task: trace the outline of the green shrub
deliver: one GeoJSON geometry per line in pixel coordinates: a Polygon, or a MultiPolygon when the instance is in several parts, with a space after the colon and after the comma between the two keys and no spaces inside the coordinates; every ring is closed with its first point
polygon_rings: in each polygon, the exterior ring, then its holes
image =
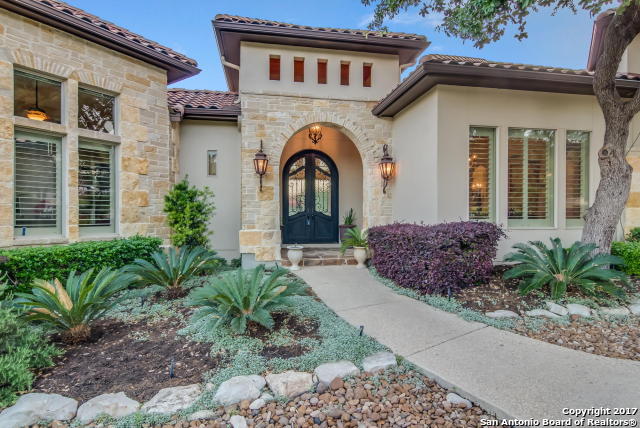
{"type": "Polygon", "coordinates": [[[626,237],[627,241],[636,242],[640,242],[640,227],[633,227],[629,232],[626,237]]]}
{"type": "Polygon", "coordinates": [[[523,278],[520,287],[520,293],[524,295],[546,286],[550,286],[551,298],[556,299],[562,298],[566,294],[568,287],[576,287],[589,296],[605,293],[620,298],[625,297],[625,292],[617,283],[628,284],[628,279],[624,273],[607,267],[623,264],[623,260],[612,255],[602,254],[592,255],[597,245],[576,242],[569,248],[564,248],[559,238],[551,238],[552,248],[548,248],[545,244],[539,241],[531,241],[529,245],[520,243],[513,246],[517,251],[506,256],[505,261],[519,263],[514,267],[506,272],[503,279],[523,278]]]}
{"type": "Polygon", "coordinates": [[[83,272],[93,268],[98,269],[109,267],[116,269],[123,267],[138,258],[148,259],[151,253],[158,250],[162,242],[159,238],[135,236],[137,237],[107,241],[96,241],[46,247],[32,247],[8,250],[0,250],[0,256],[7,256],[7,261],[0,264],[0,272],[6,272],[10,280],[19,285],[24,289],[36,279],[51,280],[55,278],[66,278],[71,271],[83,272]]]}
{"type": "Polygon", "coordinates": [[[624,262],[622,267],[625,272],[630,275],[640,275],[640,241],[626,241],[622,242],[612,242],[611,254],[622,258],[624,262]]]}
{"type": "Polygon", "coordinates": [[[52,283],[42,280],[35,280],[30,293],[16,293],[16,303],[25,307],[27,311],[26,319],[39,322],[62,332],[65,340],[71,342],[79,342],[87,340],[91,334],[91,322],[101,317],[113,304],[111,298],[117,293],[129,287],[135,279],[134,275],[125,273],[120,270],[113,270],[109,268],[104,268],[95,274],[93,268],[79,275],[74,272],[70,273],[64,285],[56,278],[52,283]]]}
{"type": "Polygon", "coordinates": [[[274,310],[286,308],[295,304],[291,297],[305,294],[305,286],[299,282],[288,280],[282,277],[289,271],[285,269],[276,269],[269,275],[265,273],[264,266],[260,266],[250,271],[237,270],[223,273],[219,276],[211,278],[209,283],[192,291],[189,296],[187,303],[192,306],[198,306],[202,308],[194,315],[195,319],[209,317],[215,327],[220,324],[230,327],[235,333],[244,333],[249,321],[257,323],[269,329],[273,328],[274,322],[271,314],[274,310]]]}
{"type": "Polygon", "coordinates": [[[16,398],[16,392],[30,389],[34,379],[32,370],[53,365],[52,358],[60,353],[58,349],[49,343],[41,332],[30,326],[19,317],[19,312],[14,309],[0,307],[0,408],[12,405],[16,398]]]}
{"type": "Polygon", "coordinates": [[[367,248],[369,244],[366,231],[363,231],[356,227],[350,229],[345,232],[345,237],[342,241],[341,246],[341,252],[344,253],[348,248],[353,247],[362,247],[367,248]]]}
{"type": "Polygon", "coordinates": [[[184,247],[178,250],[171,246],[166,253],[159,251],[152,254],[150,261],[139,259],[125,268],[126,272],[136,275],[138,284],[143,286],[158,285],[164,287],[171,298],[179,297],[184,294],[183,283],[197,275],[214,270],[223,266],[225,262],[216,256],[214,252],[201,247],[184,247]]]}
{"type": "Polygon", "coordinates": [[[213,193],[207,186],[200,190],[195,186],[191,186],[187,178],[174,185],[165,198],[164,212],[167,213],[167,222],[172,231],[171,239],[174,246],[178,247],[189,246],[197,246],[208,247],[210,231],[208,229],[208,225],[215,208],[213,200],[213,193]]]}

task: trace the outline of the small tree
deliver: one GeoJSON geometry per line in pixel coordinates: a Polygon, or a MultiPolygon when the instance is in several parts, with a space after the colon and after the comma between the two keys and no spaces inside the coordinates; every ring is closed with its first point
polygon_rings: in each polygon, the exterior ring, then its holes
{"type": "Polygon", "coordinates": [[[187,176],[181,181],[176,183],[165,197],[164,211],[167,215],[167,222],[172,231],[171,241],[175,247],[196,246],[208,247],[210,231],[208,227],[208,223],[215,209],[213,200],[214,194],[208,187],[200,189],[190,184],[187,176]]]}
{"type": "MultiPolygon", "coordinates": [[[[596,62],[593,83],[593,90],[604,116],[605,126],[604,142],[598,153],[598,160],[600,168],[600,180],[592,206],[586,212],[582,238],[583,242],[596,244],[600,252],[609,252],[616,228],[629,196],[632,169],[626,159],[626,148],[631,120],[640,110],[640,89],[630,98],[622,98],[616,87],[616,76],[624,51],[640,32],[640,0],[624,0],[617,5],[604,34],[602,52],[596,62]]],[[[498,40],[504,35],[507,25],[513,24],[519,28],[515,36],[519,39],[527,38],[526,21],[529,14],[537,11],[542,7],[549,7],[556,11],[563,8],[576,12],[579,7],[594,15],[613,2],[609,0],[517,0],[508,2],[499,0],[360,0],[365,5],[376,5],[374,15],[370,28],[385,30],[384,21],[411,7],[417,7],[422,17],[432,13],[442,14],[443,20],[439,27],[447,34],[474,41],[476,47],[481,47],[490,42],[498,40]]]]}

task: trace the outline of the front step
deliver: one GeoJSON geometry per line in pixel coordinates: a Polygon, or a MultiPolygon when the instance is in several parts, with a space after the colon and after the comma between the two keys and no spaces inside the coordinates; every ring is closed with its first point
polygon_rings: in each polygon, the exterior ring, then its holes
{"type": "MultiPolygon", "coordinates": [[[[341,265],[356,265],[357,261],[353,257],[353,249],[348,249],[344,254],[341,254],[339,248],[315,248],[311,247],[303,249],[303,257],[299,265],[302,266],[318,266],[341,265]]],[[[285,267],[292,266],[287,257],[287,247],[281,249],[281,265],[285,267]]]]}

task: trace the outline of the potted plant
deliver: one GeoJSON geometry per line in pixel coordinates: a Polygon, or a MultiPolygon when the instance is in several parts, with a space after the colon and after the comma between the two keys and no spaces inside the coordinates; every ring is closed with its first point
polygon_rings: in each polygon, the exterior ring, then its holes
{"type": "Polygon", "coordinates": [[[290,270],[299,270],[300,268],[299,264],[303,257],[303,251],[304,247],[301,245],[295,244],[287,247],[287,257],[291,264],[290,270]]]}
{"type": "Polygon", "coordinates": [[[355,214],[353,208],[350,208],[343,218],[343,224],[339,225],[339,235],[341,243],[345,239],[347,231],[356,227],[355,223],[356,219],[355,214]]]}
{"type": "Polygon", "coordinates": [[[367,259],[367,255],[368,241],[366,232],[355,227],[347,230],[345,238],[342,242],[341,248],[341,252],[343,255],[347,248],[353,247],[354,253],[354,257],[358,263],[356,267],[360,269],[367,267],[364,264],[367,259]]]}

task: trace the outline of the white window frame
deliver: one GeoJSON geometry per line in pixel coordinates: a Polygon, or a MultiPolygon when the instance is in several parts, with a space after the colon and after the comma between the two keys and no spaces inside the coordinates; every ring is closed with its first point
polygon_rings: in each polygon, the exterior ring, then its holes
{"type": "Polygon", "coordinates": [[[79,139],[78,144],[78,174],[80,174],[80,150],[82,147],[108,151],[110,156],[110,217],[111,223],[109,226],[83,225],[80,222],[80,197],[79,192],[80,178],[78,175],[78,225],[81,236],[112,235],[116,233],[117,229],[118,215],[118,197],[117,180],[118,172],[116,158],[117,149],[116,145],[104,142],[84,139],[79,139]]]}
{"type": "Polygon", "coordinates": [[[498,182],[497,165],[499,141],[499,130],[497,126],[471,125],[468,126],[467,149],[467,183],[466,187],[467,193],[467,219],[474,221],[481,221],[496,222],[498,215],[498,182]],[[493,139],[490,143],[489,168],[488,174],[489,184],[489,214],[488,218],[484,219],[471,218],[470,207],[469,175],[471,154],[469,138],[473,129],[490,130],[493,132],[493,139]]]}

